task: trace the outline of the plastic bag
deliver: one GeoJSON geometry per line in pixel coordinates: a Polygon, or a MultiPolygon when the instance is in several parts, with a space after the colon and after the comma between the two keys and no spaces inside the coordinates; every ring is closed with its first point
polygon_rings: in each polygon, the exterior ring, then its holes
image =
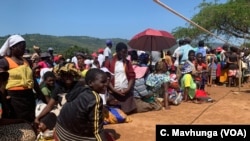
{"type": "Polygon", "coordinates": [[[45,104],[42,100],[38,100],[37,98],[36,103],[35,114],[36,118],[42,111],[46,106],[48,104],[45,104]]]}

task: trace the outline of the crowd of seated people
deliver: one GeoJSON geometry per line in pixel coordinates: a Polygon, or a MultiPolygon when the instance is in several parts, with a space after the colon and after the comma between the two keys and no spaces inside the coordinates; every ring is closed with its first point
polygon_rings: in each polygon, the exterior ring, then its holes
{"type": "MultiPolygon", "coordinates": [[[[173,106],[181,105],[182,102],[189,102],[200,103],[214,101],[208,95],[206,88],[207,85],[226,83],[229,87],[238,85],[237,81],[239,73],[238,61],[242,59],[244,74],[241,75],[248,77],[249,53],[247,50],[242,56],[237,48],[231,46],[229,51],[226,46],[208,50],[204,46],[204,42],[200,41],[197,47],[190,47],[190,41],[188,39],[179,41],[179,46],[172,56],[170,50],[161,52],[162,54],[152,67],[150,62],[152,58],[149,52],[145,52],[136,50],[129,50],[127,45],[122,42],[117,43],[115,47],[115,52],[111,56],[112,41],[108,40],[105,49],[99,49],[96,54],[87,54],[83,52],[76,52],[72,58],[66,58],[62,55],[53,55],[53,49],[51,48],[44,52],[37,46],[33,46],[34,51],[33,55],[25,56],[26,42],[24,38],[19,35],[12,35],[6,41],[0,50],[1,57],[0,62],[1,106],[4,112],[0,113],[3,120],[8,121],[8,124],[1,124],[0,128],[5,128],[10,125],[25,124],[28,131],[34,130],[34,132],[30,132],[30,138],[43,138],[48,135],[51,139],[60,140],[82,140],[86,139],[114,140],[113,136],[104,130],[105,124],[123,123],[133,121],[128,117],[132,114],[151,111],[168,110],[173,106]],[[3,74],[8,74],[6,78],[3,74]]],[[[11,136],[0,137],[1,138],[7,138],[11,136]]],[[[248,81],[248,78],[242,81],[248,81]]]]}

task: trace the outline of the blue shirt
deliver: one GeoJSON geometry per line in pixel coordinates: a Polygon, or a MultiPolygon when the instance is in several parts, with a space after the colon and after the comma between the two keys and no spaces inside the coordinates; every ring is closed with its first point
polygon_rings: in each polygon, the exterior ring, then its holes
{"type": "Polygon", "coordinates": [[[188,54],[190,50],[194,50],[194,49],[190,44],[186,44],[186,45],[181,46],[180,50],[178,52],[181,56],[182,54],[182,57],[180,61],[181,64],[184,64],[187,59],[188,61],[188,54]]]}
{"type": "Polygon", "coordinates": [[[206,49],[203,47],[198,47],[197,52],[196,50],[196,54],[199,53],[201,53],[204,58],[206,55],[206,49]]]}

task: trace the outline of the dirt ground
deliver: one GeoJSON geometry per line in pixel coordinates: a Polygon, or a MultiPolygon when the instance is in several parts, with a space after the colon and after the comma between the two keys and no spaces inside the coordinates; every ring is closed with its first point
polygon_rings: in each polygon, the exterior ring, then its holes
{"type": "Polygon", "coordinates": [[[195,103],[182,103],[177,106],[171,106],[171,110],[165,110],[134,114],[129,116],[133,121],[130,123],[126,123],[109,125],[105,125],[105,129],[108,130],[114,134],[117,141],[151,141],[155,140],[155,129],[157,124],[189,124],[187,125],[196,124],[250,124],[250,84],[240,88],[230,88],[222,86],[217,86],[207,87],[207,92],[209,92],[211,98],[215,100],[213,103],[193,104],[195,103]]]}

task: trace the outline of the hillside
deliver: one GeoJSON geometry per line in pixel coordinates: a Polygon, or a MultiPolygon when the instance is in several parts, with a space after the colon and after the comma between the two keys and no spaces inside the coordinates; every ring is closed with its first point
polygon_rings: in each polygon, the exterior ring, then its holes
{"type": "MultiPolygon", "coordinates": [[[[32,34],[23,34],[25,35],[21,35],[25,38],[27,45],[27,49],[28,49],[32,52],[33,52],[33,48],[32,50],[33,45],[39,46],[42,50],[43,51],[45,51],[50,47],[54,48],[56,54],[59,53],[59,54],[63,54],[67,57],[69,57],[73,55],[73,51],[77,50],[81,50],[86,52],[91,53],[94,51],[97,51],[98,48],[104,48],[105,46],[105,41],[108,39],[102,39],[93,37],[83,36],[54,36],[50,35],[32,34]]],[[[114,42],[114,47],[116,43],[121,42],[128,43],[128,40],[119,38],[114,38],[110,39],[114,42]]],[[[213,48],[223,45],[220,43],[208,43],[209,46],[213,48]]],[[[4,42],[9,36],[3,36],[5,37],[0,37],[0,46],[2,46],[4,42]]],[[[176,45],[169,49],[173,54],[174,51],[178,46],[179,45],[176,45]]],[[[193,43],[193,46],[197,46],[197,43],[193,43]]],[[[112,48],[113,52],[114,52],[115,47],[112,48]]]]}
{"type": "MultiPolygon", "coordinates": [[[[95,51],[99,48],[104,48],[106,39],[103,39],[85,36],[54,36],[50,35],[32,34],[25,34],[21,36],[24,37],[26,41],[27,47],[30,51],[34,51],[32,49],[33,45],[39,46],[42,50],[43,51],[45,51],[50,47],[54,48],[56,54],[57,53],[63,53],[68,49],[71,47],[78,47],[86,49],[88,49],[90,52],[95,51]]],[[[129,41],[125,39],[115,38],[113,38],[111,39],[114,43],[115,44],[119,42],[123,42],[127,43],[129,41]]],[[[5,41],[9,36],[3,36],[5,37],[0,37],[0,45],[2,46],[5,41]]]]}

